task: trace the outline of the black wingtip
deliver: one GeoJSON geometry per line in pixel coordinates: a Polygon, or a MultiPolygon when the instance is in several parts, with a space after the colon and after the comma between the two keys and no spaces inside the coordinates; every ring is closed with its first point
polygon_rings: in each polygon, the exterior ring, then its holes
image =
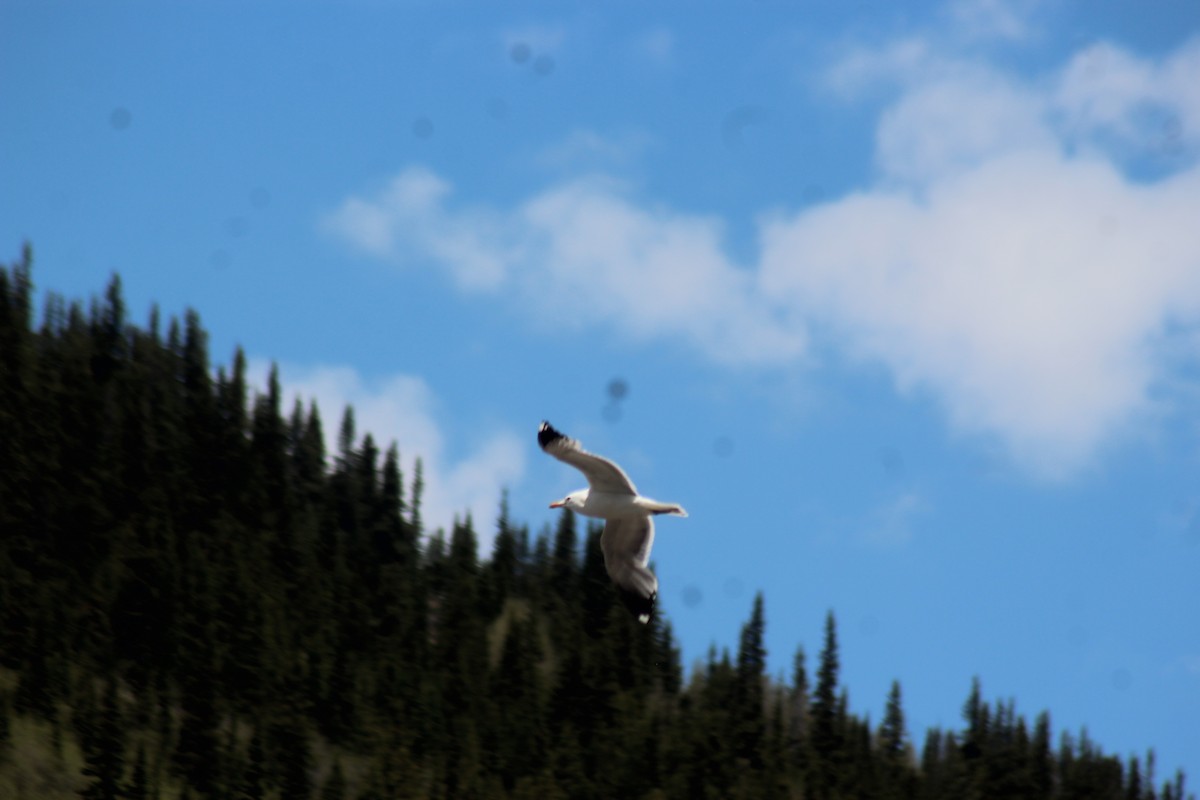
{"type": "Polygon", "coordinates": [[[545,448],[550,444],[559,439],[566,437],[555,429],[546,421],[542,421],[538,430],[538,442],[540,447],[545,448]]]}
{"type": "Polygon", "coordinates": [[[655,606],[657,596],[657,592],[652,592],[648,597],[617,587],[621,600],[640,623],[645,624],[649,622],[655,606]]]}

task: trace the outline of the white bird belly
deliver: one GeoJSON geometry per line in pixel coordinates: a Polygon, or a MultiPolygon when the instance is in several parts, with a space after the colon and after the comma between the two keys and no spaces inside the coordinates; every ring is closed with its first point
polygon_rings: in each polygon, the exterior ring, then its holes
{"type": "Polygon", "coordinates": [[[612,519],[631,516],[646,516],[648,512],[637,504],[638,496],[629,494],[604,493],[600,492],[589,492],[583,507],[577,511],[586,516],[604,519],[612,519]]]}

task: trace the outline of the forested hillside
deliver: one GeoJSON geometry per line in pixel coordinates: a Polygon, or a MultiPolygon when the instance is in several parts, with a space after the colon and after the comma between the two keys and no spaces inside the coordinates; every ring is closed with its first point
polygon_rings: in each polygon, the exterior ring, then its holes
{"type": "Polygon", "coordinates": [[[798,648],[787,682],[765,675],[764,599],[755,598],[734,653],[716,652],[686,675],[666,619],[638,625],[619,603],[605,574],[596,530],[563,513],[554,529],[532,534],[499,497],[497,520],[461,520],[448,533],[423,529],[421,462],[404,471],[401,449],[356,430],[352,409],[324,409],[340,415],[337,453],[325,453],[319,409],[284,405],[275,375],[263,394],[247,388],[243,354],[214,370],[198,314],[163,320],[155,309],[143,327],[129,319],[117,278],[89,305],[49,295],[40,314],[33,311],[29,250],[0,274],[0,798],[179,798],[779,798],[1184,800],[1183,775],[1156,779],[1153,756],[1108,755],[1083,733],[1054,732],[1046,712],[1027,722],[1011,701],[989,702],[967,675],[962,729],[908,732],[899,687],[855,705],[877,708],[878,726],[853,712],[840,676],[834,614],[812,664],[798,648]],[[491,553],[478,553],[477,524],[495,532],[491,553]]]}

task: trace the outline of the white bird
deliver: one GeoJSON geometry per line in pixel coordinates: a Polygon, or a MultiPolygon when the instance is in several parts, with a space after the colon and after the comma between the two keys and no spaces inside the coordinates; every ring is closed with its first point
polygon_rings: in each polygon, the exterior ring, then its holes
{"type": "Polygon", "coordinates": [[[647,567],[654,536],[653,515],[668,514],[687,517],[686,511],[677,504],[663,503],[639,495],[635,486],[622,469],[612,461],[585,451],[576,440],[566,437],[544,420],[538,429],[538,443],[546,453],[580,470],[588,480],[589,488],[572,492],[562,499],[549,504],[549,508],[569,508],[578,513],[606,520],[600,541],[607,572],[619,591],[621,598],[642,624],[648,622],[657,596],[657,578],[647,567]]]}

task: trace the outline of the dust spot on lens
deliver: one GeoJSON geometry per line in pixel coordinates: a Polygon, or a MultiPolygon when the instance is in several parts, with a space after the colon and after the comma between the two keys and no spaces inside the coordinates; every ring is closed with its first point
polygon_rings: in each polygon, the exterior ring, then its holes
{"type": "Polygon", "coordinates": [[[511,60],[515,63],[521,65],[529,61],[532,54],[532,49],[527,43],[521,42],[517,42],[510,47],[509,54],[511,60]]]}
{"type": "Polygon", "coordinates": [[[687,585],[682,591],[682,599],[685,606],[689,608],[694,608],[702,604],[703,600],[703,594],[700,588],[693,585],[687,585]]]}
{"type": "Polygon", "coordinates": [[[248,232],[249,224],[246,218],[238,216],[230,217],[226,222],[226,231],[231,237],[240,238],[248,232]]]}
{"type": "Polygon", "coordinates": [[[812,204],[820,202],[825,196],[825,190],[820,184],[810,183],[804,186],[801,191],[802,198],[805,203],[812,204]]]}
{"type": "Polygon", "coordinates": [[[903,456],[900,451],[893,447],[884,447],[880,453],[880,458],[881,464],[884,470],[890,477],[897,478],[903,477],[905,470],[905,462],[903,456]]]}
{"type": "Polygon", "coordinates": [[[741,105],[726,113],[722,120],[721,131],[722,141],[727,148],[734,149],[740,148],[744,143],[744,135],[746,130],[752,126],[762,124],[767,120],[768,114],[764,108],[752,105],[741,105]]]}
{"type": "Polygon", "coordinates": [[[1193,545],[1200,545],[1200,511],[1193,511],[1188,519],[1184,522],[1184,537],[1187,542],[1193,545]]]}
{"type": "Polygon", "coordinates": [[[502,121],[508,119],[509,109],[507,102],[500,98],[493,98],[487,102],[486,112],[493,120],[502,121]]]}
{"type": "Polygon", "coordinates": [[[433,122],[427,117],[419,117],[413,122],[412,127],[413,135],[420,139],[425,140],[431,138],[434,132],[433,122]]]}
{"type": "Polygon", "coordinates": [[[545,55],[541,55],[534,60],[533,69],[536,74],[543,77],[549,76],[554,70],[556,66],[555,61],[551,56],[545,55]]]}
{"type": "Polygon", "coordinates": [[[249,196],[249,200],[252,207],[259,209],[266,208],[271,203],[271,194],[266,188],[261,186],[252,189],[249,196]]]}
{"type": "Polygon", "coordinates": [[[609,383],[607,389],[609,395],[612,400],[616,402],[620,402],[627,396],[629,389],[628,383],[624,380],[620,378],[613,378],[609,383]]]}
{"type": "Polygon", "coordinates": [[[109,119],[109,124],[114,130],[121,131],[127,130],[130,126],[132,122],[132,116],[130,111],[123,107],[117,107],[112,110],[109,119]]]}

